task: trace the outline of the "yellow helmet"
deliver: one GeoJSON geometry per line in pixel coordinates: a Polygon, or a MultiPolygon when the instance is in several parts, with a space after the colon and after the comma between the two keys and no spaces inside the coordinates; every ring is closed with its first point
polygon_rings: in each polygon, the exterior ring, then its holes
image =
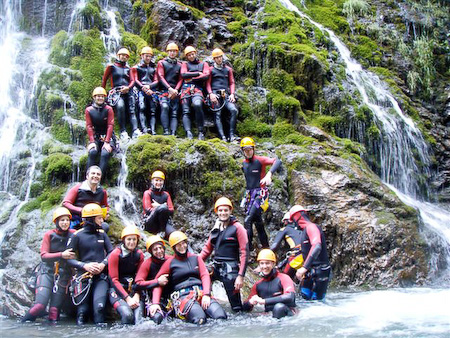
{"type": "Polygon", "coordinates": [[[93,90],[92,95],[92,97],[97,96],[95,95],[100,95],[107,96],[106,90],[102,87],[97,87],[93,90]]]}
{"type": "Polygon", "coordinates": [[[248,147],[255,147],[255,143],[253,139],[249,137],[245,137],[241,140],[240,145],[241,148],[248,147]]]}
{"type": "Polygon", "coordinates": [[[143,54],[151,54],[153,56],[154,54],[152,48],[148,46],[144,46],[146,47],[143,47],[140,54],[142,55],[143,54]]]}
{"type": "Polygon", "coordinates": [[[177,244],[188,239],[186,235],[183,232],[179,231],[175,231],[171,233],[169,237],[169,244],[172,248],[173,247],[177,244]]]}
{"type": "Polygon", "coordinates": [[[120,48],[117,53],[117,55],[119,55],[123,54],[128,56],[129,58],[130,54],[130,53],[128,49],[126,48],[120,48]]]}
{"type": "Polygon", "coordinates": [[[156,243],[161,243],[164,247],[164,242],[162,238],[160,236],[156,235],[153,235],[149,237],[146,242],[146,248],[148,252],[151,249],[152,245],[156,243]]]}
{"type": "Polygon", "coordinates": [[[58,208],[54,210],[53,215],[53,222],[55,222],[59,217],[64,216],[68,216],[70,220],[72,217],[71,213],[67,208],[63,207],[58,207],[58,208]]]}
{"type": "Polygon", "coordinates": [[[231,200],[226,197],[220,197],[216,202],[214,208],[214,210],[217,214],[218,207],[221,206],[229,206],[231,210],[233,210],[233,206],[231,200]]]}
{"type": "Polygon", "coordinates": [[[129,225],[124,228],[121,233],[121,240],[123,240],[126,236],[133,235],[137,235],[139,241],[140,237],[140,234],[138,228],[134,225],[129,225]]]}
{"type": "Polygon", "coordinates": [[[217,48],[213,50],[212,53],[212,58],[214,58],[219,57],[224,55],[224,52],[219,48],[217,48]]]}
{"type": "Polygon", "coordinates": [[[84,206],[82,210],[82,216],[83,218],[88,217],[93,217],[103,215],[103,211],[101,207],[98,204],[94,203],[89,203],[84,206]]]}
{"type": "Polygon", "coordinates": [[[156,170],[158,171],[153,172],[151,176],[151,179],[157,178],[161,178],[161,179],[165,180],[165,175],[162,171],[156,170]]]}
{"type": "Polygon", "coordinates": [[[187,56],[187,54],[191,53],[192,52],[197,52],[197,50],[192,46],[187,46],[184,50],[184,55],[187,56]]]}
{"type": "Polygon", "coordinates": [[[274,252],[272,250],[268,249],[262,249],[259,253],[257,257],[257,261],[264,260],[268,260],[273,262],[276,263],[276,256],[274,252]]]}
{"type": "Polygon", "coordinates": [[[176,50],[178,53],[179,49],[177,44],[172,42],[173,43],[169,43],[166,48],[166,51],[175,50],[176,50]]]}

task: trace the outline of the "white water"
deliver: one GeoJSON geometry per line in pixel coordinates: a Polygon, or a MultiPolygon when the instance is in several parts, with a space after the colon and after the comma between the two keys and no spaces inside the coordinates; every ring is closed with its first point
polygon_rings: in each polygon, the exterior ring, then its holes
{"type": "Polygon", "coordinates": [[[86,0],[77,0],[75,7],[71,14],[70,23],[69,21],[68,32],[69,34],[73,34],[75,31],[79,31],[83,29],[82,23],[81,20],[77,20],[80,12],[86,5],[86,0]],[[74,25],[77,23],[77,26],[74,25]]]}
{"type": "Polygon", "coordinates": [[[101,32],[101,38],[106,49],[108,53],[107,58],[108,61],[115,57],[117,51],[120,45],[121,37],[119,31],[115,12],[108,6],[106,10],[105,10],[107,17],[110,22],[110,27],[108,32],[101,32]]]}

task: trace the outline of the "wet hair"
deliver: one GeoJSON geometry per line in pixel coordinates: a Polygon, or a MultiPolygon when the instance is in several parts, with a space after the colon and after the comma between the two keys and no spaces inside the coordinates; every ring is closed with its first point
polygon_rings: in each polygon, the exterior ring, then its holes
{"type": "Polygon", "coordinates": [[[100,167],[96,165],[93,165],[89,167],[86,172],[86,176],[88,176],[91,170],[95,169],[100,171],[101,175],[102,173],[102,171],[100,167]]]}

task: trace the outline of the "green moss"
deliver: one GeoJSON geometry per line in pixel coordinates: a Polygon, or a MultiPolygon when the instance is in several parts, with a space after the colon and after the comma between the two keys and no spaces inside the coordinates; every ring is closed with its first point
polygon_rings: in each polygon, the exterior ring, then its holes
{"type": "Polygon", "coordinates": [[[51,46],[51,51],[49,57],[49,61],[54,64],[63,67],[68,67],[70,63],[70,55],[68,50],[66,47],[67,40],[69,39],[67,31],[60,30],[52,39],[51,46]]]}
{"type": "Polygon", "coordinates": [[[389,212],[385,211],[375,211],[375,214],[377,218],[377,224],[384,225],[391,224],[391,223],[396,221],[396,219],[395,215],[389,212]]]}
{"type": "Polygon", "coordinates": [[[382,55],[380,51],[377,43],[368,37],[360,35],[356,36],[356,43],[352,45],[352,56],[360,60],[363,65],[368,66],[375,66],[380,64],[382,55]]]}
{"type": "Polygon", "coordinates": [[[192,14],[194,19],[196,20],[200,20],[205,17],[205,13],[202,11],[196,8],[185,4],[180,1],[173,1],[176,3],[181,6],[185,9],[188,9],[192,14]]]}
{"type": "Polygon", "coordinates": [[[338,116],[320,115],[319,115],[309,122],[313,125],[332,134],[334,134],[335,128],[337,124],[341,123],[341,121],[342,117],[338,116]]]}
{"type": "Polygon", "coordinates": [[[80,13],[82,17],[84,23],[84,27],[86,27],[89,29],[95,28],[100,29],[104,28],[103,27],[102,20],[100,12],[100,6],[98,2],[98,0],[89,0],[81,11],[80,13]]]}
{"type": "Polygon", "coordinates": [[[271,135],[271,131],[272,127],[268,124],[257,120],[247,119],[245,120],[240,122],[237,126],[237,131],[239,135],[253,136],[260,137],[270,137],[271,135]]]}
{"type": "Polygon", "coordinates": [[[27,213],[37,209],[41,210],[43,214],[47,213],[56,206],[60,204],[65,193],[67,189],[67,185],[63,185],[59,186],[55,186],[47,188],[38,195],[36,199],[33,199],[24,205],[19,211],[19,215],[25,212],[27,213]]]}
{"type": "Polygon", "coordinates": [[[140,52],[142,48],[148,45],[148,43],[143,39],[140,36],[124,31],[122,33],[122,45],[127,48],[130,52],[131,53],[130,58],[128,62],[131,65],[138,63],[140,59],[140,52]]]}
{"type": "Polygon", "coordinates": [[[73,168],[72,167],[72,160],[70,156],[62,153],[54,153],[45,158],[42,163],[42,169],[45,182],[55,184],[53,183],[70,182],[72,175],[73,168]]]}
{"type": "Polygon", "coordinates": [[[296,112],[301,111],[300,103],[297,99],[293,97],[288,95],[284,95],[284,94],[277,90],[272,90],[268,93],[267,98],[268,102],[271,104],[277,115],[283,117],[288,118],[292,120],[296,112]]]}
{"type": "Polygon", "coordinates": [[[340,0],[335,1],[333,0],[307,0],[306,3],[306,9],[303,10],[309,15],[316,21],[322,24],[337,33],[348,33],[350,29],[349,30],[349,25],[342,11],[342,5],[344,1],[340,0]]]}
{"type": "Polygon", "coordinates": [[[57,140],[64,143],[71,144],[72,140],[69,124],[65,122],[62,118],[64,114],[64,113],[62,109],[55,111],[54,117],[54,121],[51,125],[51,133],[55,138],[57,140]]]}

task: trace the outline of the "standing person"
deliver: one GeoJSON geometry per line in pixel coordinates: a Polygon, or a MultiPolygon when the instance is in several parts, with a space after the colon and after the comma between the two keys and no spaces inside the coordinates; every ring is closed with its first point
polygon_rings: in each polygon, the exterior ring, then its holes
{"type": "Polygon", "coordinates": [[[212,57],[214,62],[213,67],[210,68],[210,75],[206,83],[206,88],[208,93],[208,97],[211,103],[211,108],[214,112],[216,125],[220,137],[223,141],[227,141],[221,118],[222,109],[227,109],[230,115],[229,133],[227,133],[229,137],[228,140],[231,142],[238,140],[235,134],[238,110],[236,105],[235,86],[235,82],[232,68],[229,66],[224,64],[223,59],[224,54],[222,50],[217,48],[212,51],[212,57]]]}
{"type": "Polygon", "coordinates": [[[320,300],[324,299],[331,276],[331,267],[329,261],[324,233],[319,226],[311,222],[306,213],[306,211],[301,205],[294,205],[290,210],[290,220],[294,222],[302,231],[301,242],[301,249],[304,261],[303,266],[297,271],[296,275],[301,284],[301,294],[304,299],[311,300],[320,300]]]}
{"type": "Polygon", "coordinates": [[[177,59],[179,51],[177,44],[173,43],[169,43],[166,48],[168,55],[165,59],[159,61],[157,65],[157,70],[156,70],[162,94],[160,95],[161,115],[161,124],[163,125],[164,135],[175,135],[177,127],[177,116],[179,104],[179,91],[182,84],[182,80],[180,72],[181,70],[181,63],[177,59]],[[170,132],[169,129],[169,116],[170,118],[170,132]]]}
{"type": "Polygon", "coordinates": [[[272,316],[278,319],[287,316],[291,316],[296,312],[295,295],[295,289],[293,281],[288,275],[278,272],[275,267],[276,259],[274,252],[269,249],[262,249],[258,255],[257,259],[260,272],[263,278],[254,284],[251,290],[247,300],[244,304],[244,311],[251,311],[256,304],[264,305],[266,312],[272,311],[272,316]]]}
{"type": "Polygon", "coordinates": [[[114,125],[114,113],[112,108],[105,102],[107,94],[103,87],[98,87],[94,89],[92,96],[94,101],[91,106],[88,106],[85,111],[86,128],[89,139],[87,167],[89,168],[94,165],[99,152],[100,154],[100,167],[102,173],[106,173],[107,166],[116,144],[115,136],[113,131],[114,125]]]}
{"type": "Polygon", "coordinates": [[[205,62],[201,62],[197,57],[197,50],[192,46],[187,46],[184,51],[186,62],[183,63],[181,69],[181,74],[183,81],[182,91],[180,97],[182,104],[182,115],[183,125],[188,139],[192,139],[193,135],[191,131],[190,108],[192,107],[195,113],[196,124],[198,129],[198,140],[204,140],[204,130],[203,91],[205,88],[205,82],[209,76],[209,65],[205,62]]]}
{"type": "Polygon", "coordinates": [[[104,324],[107,297],[107,293],[109,288],[109,280],[105,269],[107,265],[107,256],[113,249],[112,245],[107,235],[101,228],[103,221],[103,212],[101,207],[93,202],[84,206],[82,210],[82,215],[84,223],[83,228],[74,233],[68,244],[68,249],[72,249],[78,257],[67,262],[77,270],[75,283],[72,284],[73,290],[72,299],[77,308],[77,325],[83,325],[87,322],[89,313],[93,312],[93,319],[95,324],[104,324]]]}
{"type": "Polygon", "coordinates": [[[110,253],[108,260],[108,272],[112,286],[109,290],[109,302],[121,317],[121,324],[134,324],[139,322],[142,317],[143,309],[143,302],[141,302],[139,293],[134,291],[137,272],[144,260],[144,254],[138,247],[140,236],[139,230],[136,226],[132,225],[124,228],[121,234],[121,244],[110,253]]]}
{"type": "Polygon", "coordinates": [[[145,216],[143,221],[145,230],[151,233],[156,234],[163,231],[165,232],[165,238],[168,238],[171,233],[175,230],[170,222],[169,217],[173,215],[174,209],[170,194],[166,191],[164,191],[165,174],[161,171],[158,170],[153,173],[151,177],[151,185],[149,189],[143,193],[143,207],[145,216]]]}
{"type": "MultiPolygon", "coordinates": [[[[148,238],[146,242],[146,246],[147,250],[152,256],[146,259],[139,269],[136,278],[136,289],[144,292],[146,299],[146,308],[148,309],[153,304],[152,297],[153,289],[158,286],[164,287],[169,282],[168,274],[160,275],[157,279],[156,276],[167,258],[165,254],[165,248],[163,239],[157,235],[153,235],[148,238]]],[[[167,294],[163,294],[160,302],[162,311],[158,311],[152,315],[148,310],[148,315],[156,324],[160,324],[167,314],[168,312],[168,302],[169,298],[167,294]]]]}
{"type": "Polygon", "coordinates": [[[75,258],[75,253],[70,249],[65,248],[69,239],[75,231],[70,229],[71,212],[66,208],[60,207],[53,212],[53,220],[55,228],[45,233],[41,247],[41,255],[42,263],[40,267],[37,282],[35,303],[22,319],[21,322],[34,321],[38,317],[44,315],[48,302],[50,301],[48,316],[49,322],[58,322],[60,311],[67,296],[67,288],[72,275],[71,270],[66,260],[75,258]]]}
{"type": "Polygon", "coordinates": [[[245,208],[246,213],[246,217],[244,221],[244,225],[247,231],[250,250],[252,250],[253,230],[253,223],[255,224],[258,234],[260,242],[263,248],[269,248],[269,242],[264,226],[262,218],[262,212],[267,210],[269,204],[268,200],[269,196],[267,186],[271,184],[272,180],[272,175],[281,165],[281,161],[277,158],[272,158],[255,155],[255,142],[251,137],[246,137],[241,140],[240,146],[244,156],[243,165],[243,170],[246,182],[246,193],[242,204],[245,208]],[[266,167],[271,165],[270,169],[266,174],[266,167]]]}
{"type": "Polygon", "coordinates": [[[141,62],[133,67],[131,69],[131,77],[139,91],[138,92],[138,96],[139,118],[142,130],[145,133],[149,133],[156,136],[156,120],[157,96],[154,91],[158,85],[158,81],[156,73],[156,66],[153,59],[153,51],[151,47],[147,46],[142,48],[141,53],[141,62]],[[148,124],[148,117],[150,123],[148,124]]]}
{"type": "Polygon", "coordinates": [[[284,215],[282,220],[283,228],[280,229],[270,247],[271,250],[275,252],[279,249],[281,244],[283,240],[288,244],[290,249],[288,255],[286,259],[277,266],[280,268],[284,267],[283,272],[290,276],[293,280],[294,279],[297,269],[299,269],[303,263],[303,257],[301,253],[301,239],[302,232],[290,219],[290,212],[286,212],[284,215]]]}
{"type": "Polygon", "coordinates": [[[141,135],[137,122],[135,110],[135,98],[133,92],[134,83],[130,75],[130,68],[127,62],[130,56],[128,49],[122,48],[117,51],[117,58],[114,64],[106,66],[102,80],[102,87],[106,89],[106,84],[109,78],[113,92],[120,93],[120,97],[113,108],[118,118],[120,131],[120,138],[125,141],[130,140],[126,129],[126,124],[127,114],[128,114],[132,128],[133,133],[131,137],[135,138],[141,135]]]}
{"type": "Polygon", "coordinates": [[[200,256],[204,261],[214,252],[214,271],[211,279],[221,281],[224,285],[232,310],[236,312],[242,311],[242,305],[240,291],[243,285],[244,278],[248,262],[248,254],[249,256],[247,233],[244,228],[235,217],[231,215],[233,208],[231,201],[225,197],[221,197],[216,201],[214,209],[218,216],[214,227],[211,232],[207,242],[203,248],[200,256]]]}
{"type": "MultiPolygon", "coordinates": [[[[71,228],[79,229],[81,218],[82,208],[89,203],[95,203],[106,209],[106,212],[109,208],[107,197],[107,192],[100,184],[102,176],[102,172],[100,167],[94,165],[88,168],[86,175],[86,180],[80,183],[78,183],[68,191],[62,203],[62,205],[68,209],[72,214],[71,228]]],[[[104,223],[103,228],[107,233],[109,229],[108,224],[104,223]]]]}
{"type": "MultiPolygon", "coordinates": [[[[174,251],[174,256],[168,259],[163,265],[156,276],[157,279],[162,275],[169,274],[169,283],[163,288],[168,288],[176,316],[179,318],[195,324],[205,324],[207,316],[213,319],[226,319],[227,315],[217,301],[211,299],[211,282],[209,273],[202,259],[197,255],[188,253],[188,248],[187,237],[182,231],[175,231],[170,235],[169,242],[174,251]]],[[[153,304],[150,308],[150,313],[153,317],[157,311],[161,311],[160,302],[163,289],[162,285],[153,289],[153,304]]]]}

